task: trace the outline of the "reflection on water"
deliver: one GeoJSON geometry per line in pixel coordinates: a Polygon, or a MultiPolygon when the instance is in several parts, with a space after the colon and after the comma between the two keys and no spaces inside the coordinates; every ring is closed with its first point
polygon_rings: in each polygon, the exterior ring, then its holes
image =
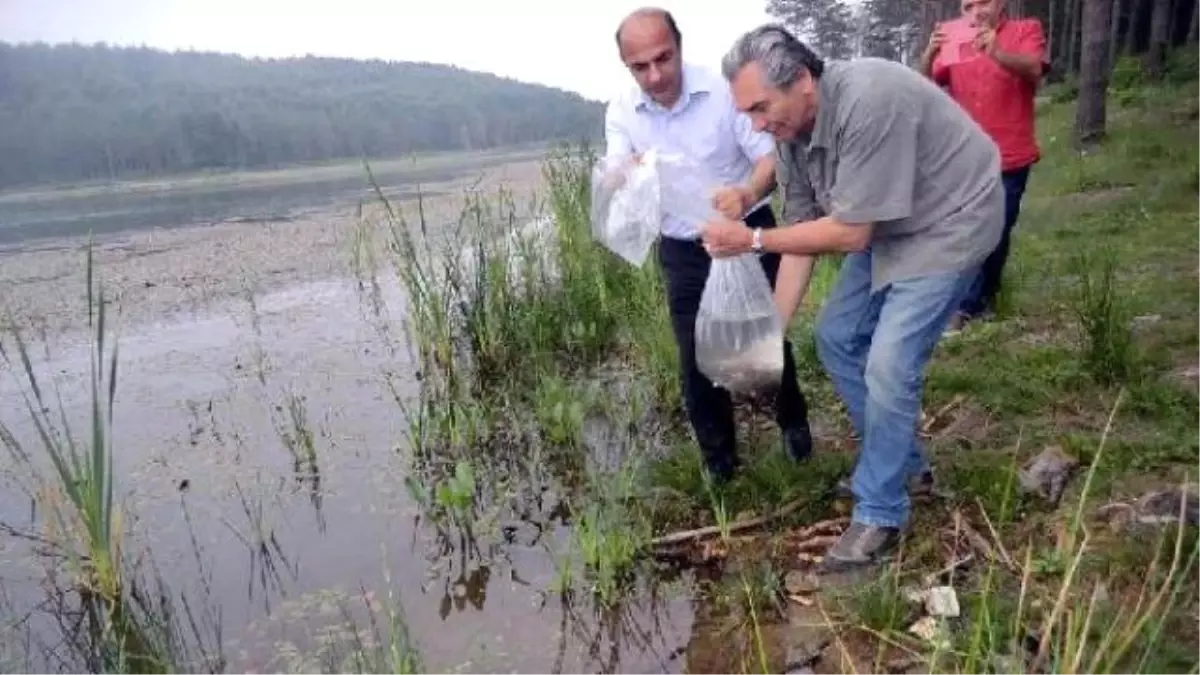
{"type": "MultiPolygon", "coordinates": [[[[499,457],[469,481],[452,467],[414,468],[402,447],[406,425],[393,397],[412,395],[415,382],[405,351],[385,343],[353,281],[327,281],[259,296],[251,303],[229,299],[197,319],[124,331],[116,399],[114,439],[117,491],[129,508],[130,552],[149,548],[173,595],[184,594],[236,671],[312,667],[311,656],[361,638],[393,593],[429,670],[601,671],[674,671],[681,665],[668,658],[689,638],[690,602],[684,592],[661,595],[649,586],[622,604],[601,610],[578,594],[569,601],[555,591],[568,533],[552,470],[534,456],[499,457]],[[413,490],[445,483],[455,477],[464,491],[459,510],[439,519],[414,499],[413,490]]],[[[67,420],[78,430],[88,417],[88,345],[66,341],[34,364],[37,375],[61,391],[67,420]]],[[[15,373],[0,375],[0,414],[20,438],[35,438],[23,412],[15,373]]],[[[34,608],[43,598],[6,559],[0,562],[0,579],[17,607],[34,608]]],[[[29,501],[17,489],[0,492],[0,521],[29,527],[29,501]]],[[[404,309],[398,288],[384,284],[379,294],[394,316],[404,309]]]]}

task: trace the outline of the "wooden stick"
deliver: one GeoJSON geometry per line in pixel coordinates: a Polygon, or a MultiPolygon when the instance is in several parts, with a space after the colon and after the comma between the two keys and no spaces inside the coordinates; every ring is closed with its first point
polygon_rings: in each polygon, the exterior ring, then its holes
{"type": "Polygon", "coordinates": [[[980,499],[977,495],[975,500],[980,512],[991,535],[999,551],[1007,566],[1015,571],[1018,567],[1014,560],[1009,554],[993,525],[980,499]]]}
{"type": "Polygon", "coordinates": [[[924,420],[921,429],[922,434],[929,434],[937,421],[952,409],[962,403],[965,399],[964,394],[957,394],[949,401],[924,420]]]}
{"type": "MultiPolygon", "coordinates": [[[[800,498],[789,503],[770,514],[732,523],[725,528],[730,533],[761,526],[778,519],[785,517],[798,510],[807,503],[807,498],[800,498]]],[[[723,530],[720,526],[714,525],[695,529],[667,534],[656,538],[651,541],[651,546],[656,547],[676,544],[721,534],[723,530]]]]}
{"type": "Polygon", "coordinates": [[[847,526],[851,519],[845,516],[815,523],[790,536],[795,539],[805,539],[819,533],[836,532],[847,526]]]}
{"type": "Polygon", "coordinates": [[[840,535],[827,535],[811,538],[800,542],[794,547],[798,551],[810,551],[816,549],[825,549],[833,545],[838,539],[840,535]]]}

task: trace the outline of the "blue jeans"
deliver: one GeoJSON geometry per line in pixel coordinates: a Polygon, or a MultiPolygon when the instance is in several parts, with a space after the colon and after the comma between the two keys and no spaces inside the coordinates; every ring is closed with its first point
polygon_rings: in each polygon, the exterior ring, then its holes
{"type": "Polygon", "coordinates": [[[997,246],[984,262],[979,272],[959,306],[958,312],[968,317],[976,317],[988,311],[994,311],[996,298],[1000,290],[1003,272],[1010,250],[1011,235],[1019,216],[1022,198],[1025,191],[1031,166],[1027,166],[1001,173],[1005,194],[1005,221],[1002,236],[997,246]]]}
{"type": "Polygon", "coordinates": [[[848,410],[863,445],[850,483],[855,497],[853,520],[869,525],[899,527],[907,525],[910,509],[907,478],[929,466],[917,436],[924,384],[924,369],[938,341],[979,269],[977,265],[968,270],[902,280],[871,293],[871,255],[870,251],[847,255],[835,288],[819,314],[816,333],[819,356],[848,410]]]}

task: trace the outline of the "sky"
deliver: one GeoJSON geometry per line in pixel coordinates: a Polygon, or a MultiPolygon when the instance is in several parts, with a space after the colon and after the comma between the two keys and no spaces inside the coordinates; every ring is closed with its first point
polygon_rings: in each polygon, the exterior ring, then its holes
{"type": "MultiPolygon", "coordinates": [[[[239,53],[248,56],[278,57],[312,55],[444,63],[579,92],[588,97],[603,101],[619,88],[632,85],[632,79],[618,59],[613,33],[622,16],[651,0],[547,0],[181,0],[0,0],[0,41],[92,42],[239,53]]],[[[766,0],[664,0],[657,5],[673,12],[684,36],[684,59],[714,67],[738,34],[770,20],[765,11],[766,0]]]]}

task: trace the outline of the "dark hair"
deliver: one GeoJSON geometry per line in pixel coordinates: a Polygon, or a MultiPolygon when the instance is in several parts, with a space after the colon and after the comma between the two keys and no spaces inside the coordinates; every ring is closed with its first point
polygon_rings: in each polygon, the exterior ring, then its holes
{"type": "Polygon", "coordinates": [[[722,60],[722,71],[726,79],[731,81],[748,63],[757,62],[763,70],[767,83],[775,88],[786,89],[795,82],[803,68],[815,79],[819,79],[823,73],[825,62],[811,49],[780,24],[768,24],[752,30],[738,38],[722,60]]]}
{"type": "Polygon", "coordinates": [[[621,36],[623,28],[628,20],[637,16],[641,16],[658,15],[663,19],[667,27],[675,42],[677,47],[681,46],[682,40],[682,35],[674,18],[670,11],[664,9],[654,8],[645,8],[636,11],[628,15],[618,26],[615,33],[615,40],[620,51],[621,47],[621,36]]]}

